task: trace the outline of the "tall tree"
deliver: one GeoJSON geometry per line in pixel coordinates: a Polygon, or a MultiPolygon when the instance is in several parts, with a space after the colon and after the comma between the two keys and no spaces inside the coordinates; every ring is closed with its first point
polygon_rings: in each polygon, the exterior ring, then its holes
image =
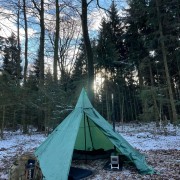
{"type": "Polygon", "coordinates": [[[118,50],[117,50],[115,45],[117,41],[113,40],[111,36],[111,30],[112,32],[111,26],[110,28],[108,21],[107,23],[105,19],[102,20],[99,36],[98,39],[97,49],[96,47],[97,53],[97,61],[98,65],[97,66],[104,68],[108,71],[112,73],[113,73],[115,69],[115,65],[114,62],[119,60],[119,55],[118,50]]]}
{"type": "Polygon", "coordinates": [[[25,39],[25,51],[24,55],[25,59],[24,70],[24,82],[26,85],[27,74],[28,60],[28,30],[27,17],[27,13],[26,9],[27,7],[26,0],[23,0],[23,8],[24,22],[25,39]]]}
{"type": "Polygon", "coordinates": [[[15,80],[16,81],[16,85],[18,85],[21,77],[19,74],[19,71],[21,75],[22,70],[22,68],[19,62],[19,50],[18,41],[13,33],[7,40],[6,38],[5,46],[3,52],[4,50],[3,66],[3,71],[4,71],[10,75],[11,79],[15,80]]]}
{"type": "Polygon", "coordinates": [[[161,17],[162,17],[160,13],[159,7],[160,3],[159,5],[159,0],[156,0],[156,6],[157,14],[157,18],[159,29],[160,41],[163,58],[163,60],[165,71],[166,77],[168,90],[169,94],[170,102],[172,110],[173,122],[176,123],[177,121],[177,113],[175,104],[173,94],[171,83],[169,72],[167,56],[165,44],[164,39],[164,37],[162,24],[161,20],[162,21],[161,17]]]}
{"type": "Polygon", "coordinates": [[[130,0],[128,1],[129,7],[127,10],[127,15],[125,18],[125,22],[127,26],[127,30],[125,34],[125,37],[128,48],[128,56],[127,58],[129,62],[133,65],[133,69],[131,70],[135,70],[137,71],[138,83],[140,102],[140,107],[142,107],[139,113],[142,113],[144,120],[145,118],[147,119],[149,115],[148,113],[149,109],[147,105],[149,94],[143,92],[147,92],[147,88],[146,85],[150,85],[149,78],[150,75],[149,72],[148,66],[150,65],[149,61],[149,51],[147,47],[145,45],[147,40],[147,36],[151,31],[152,30],[148,27],[147,10],[147,5],[145,1],[143,0],[130,0]]]}
{"type": "Polygon", "coordinates": [[[55,30],[56,28],[55,35],[54,50],[54,59],[53,68],[54,72],[53,77],[54,75],[54,80],[56,83],[57,79],[57,67],[58,57],[59,59],[58,55],[58,51],[59,47],[58,48],[59,44],[59,33],[60,27],[59,29],[60,21],[60,17],[59,12],[60,14],[59,7],[59,0],[56,0],[56,26],[55,30]]]}
{"type": "Polygon", "coordinates": [[[88,27],[87,10],[89,3],[88,4],[87,0],[82,0],[81,3],[82,3],[81,6],[82,13],[81,16],[82,28],[84,41],[86,50],[87,58],[88,74],[88,91],[89,97],[92,102],[94,101],[94,94],[93,90],[94,84],[94,68],[93,57],[93,53],[89,36],[88,27]]]}
{"type": "Polygon", "coordinates": [[[78,54],[76,60],[74,64],[74,68],[72,72],[71,79],[71,83],[72,81],[70,88],[72,89],[70,90],[75,90],[75,92],[77,92],[77,88],[79,93],[82,88],[82,87],[86,87],[87,85],[87,59],[85,51],[85,46],[83,40],[81,40],[79,47],[78,54]]]}
{"type": "Polygon", "coordinates": [[[44,15],[44,0],[42,0],[40,1],[40,5],[38,6],[37,2],[34,1],[36,0],[32,0],[33,3],[36,10],[38,11],[40,20],[40,39],[39,50],[39,54],[40,70],[40,85],[43,86],[44,84],[44,54],[45,38],[45,30],[44,15]]]}
{"type": "MultiPolygon", "coordinates": [[[[21,59],[21,52],[20,37],[20,8],[21,8],[20,4],[20,0],[18,0],[18,4],[17,19],[17,40],[18,54],[17,65],[20,67],[21,59]]],[[[18,69],[17,67],[17,84],[20,85],[20,82],[19,81],[21,77],[21,71],[19,67],[18,69]]]]}

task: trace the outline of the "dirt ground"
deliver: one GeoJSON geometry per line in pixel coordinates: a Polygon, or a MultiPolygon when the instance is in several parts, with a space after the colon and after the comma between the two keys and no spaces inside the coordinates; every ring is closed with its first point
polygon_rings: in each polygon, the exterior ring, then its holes
{"type": "Polygon", "coordinates": [[[180,180],[180,151],[176,150],[158,150],[154,151],[149,151],[143,152],[141,153],[145,154],[148,165],[152,166],[157,172],[157,174],[151,175],[140,175],[136,169],[132,166],[124,164],[122,171],[115,172],[111,171],[104,170],[103,168],[106,163],[109,160],[105,160],[87,161],[88,162],[82,161],[75,161],[73,162],[73,166],[80,167],[88,169],[90,169],[93,171],[93,175],[92,175],[88,178],[85,179],[88,180],[180,180]]]}
{"type": "MultiPolygon", "coordinates": [[[[81,168],[90,169],[93,171],[93,175],[92,175],[88,178],[85,179],[88,180],[180,180],[180,151],[178,150],[156,150],[154,151],[150,150],[152,151],[148,151],[140,152],[144,154],[145,154],[148,165],[152,166],[157,172],[157,174],[151,175],[140,175],[136,169],[134,167],[127,164],[123,165],[123,167],[122,171],[115,172],[111,171],[104,170],[103,168],[105,164],[106,164],[108,160],[107,159],[101,160],[88,160],[86,163],[84,160],[78,161],[74,161],[72,162],[72,166],[81,167],[81,168]]],[[[7,174],[8,170],[12,163],[15,157],[11,157],[10,159],[6,157],[5,156],[2,163],[6,166],[0,167],[0,173],[7,174]]],[[[5,180],[8,178],[1,178],[0,180],[5,180]]],[[[1,149],[1,151],[5,151],[5,149],[1,149]]]]}

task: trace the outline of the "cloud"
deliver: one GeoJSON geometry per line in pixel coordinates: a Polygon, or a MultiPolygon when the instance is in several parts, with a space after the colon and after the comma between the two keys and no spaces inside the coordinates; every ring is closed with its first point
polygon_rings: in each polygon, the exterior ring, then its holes
{"type": "Polygon", "coordinates": [[[104,10],[97,10],[97,8],[94,12],[93,10],[88,17],[90,21],[89,24],[89,30],[92,31],[97,31],[100,27],[101,21],[103,17],[106,17],[106,14],[104,10]]]}
{"type": "MultiPolygon", "coordinates": [[[[17,25],[16,18],[15,14],[11,11],[3,8],[1,6],[0,8],[0,32],[1,36],[6,38],[10,36],[13,32],[16,36],[17,34],[17,25]]],[[[34,29],[30,28],[28,28],[28,34],[29,38],[33,36],[37,32],[34,29]]],[[[24,40],[25,35],[24,28],[22,27],[20,27],[20,39],[23,40],[24,40]]]]}

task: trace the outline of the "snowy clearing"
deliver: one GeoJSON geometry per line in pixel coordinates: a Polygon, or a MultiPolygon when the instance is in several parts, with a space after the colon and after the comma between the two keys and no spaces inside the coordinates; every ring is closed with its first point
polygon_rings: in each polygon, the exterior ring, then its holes
{"type": "MultiPolygon", "coordinates": [[[[90,169],[94,170],[95,168],[96,172],[90,179],[98,180],[107,179],[142,179],[180,179],[179,168],[180,170],[180,128],[176,127],[175,129],[172,125],[168,125],[165,129],[161,130],[156,130],[155,125],[151,123],[151,124],[138,125],[136,124],[128,124],[123,126],[123,127],[118,124],[116,125],[116,129],[131,145],[139,150],[146,155],[148,164],[154,167],[161,175],[150,175],[142,176],[138,174],[136,170],[132,167],[128,167],[124,166],[123,171],[119,172],[108,172],[102,169],[105,160],[89,161],[85,166],[90,169]],[[168,134],[167,136],[163,135],[164,130],[168,134]]],[[[6,131],[4,136],[4,140],[0,140],[0,180],[4,180],[8,179],[8,170],[12,163],[15,158],[25,152],[33,152],[46,138],[44,135],[35,133],[32,135],[23,135],[19,132],[10,132],[6,131]]]]}

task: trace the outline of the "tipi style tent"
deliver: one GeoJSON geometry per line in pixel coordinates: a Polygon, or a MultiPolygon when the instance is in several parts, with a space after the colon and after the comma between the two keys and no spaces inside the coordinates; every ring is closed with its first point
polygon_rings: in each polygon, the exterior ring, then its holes
{"type": "Polygon", "coordinates": [[[153,169],[146,164],[144,156],[136,150],[120,135],[116,132],[114,132],[112,126],[95,110],[90,102],[84,89],[82,89],[81,93],[75,108],[63,121],[48,137],[37,149],[35,152],[35,154],[38,160],[43,174],[46,180],[67,180],[71,164],[74,149],[83,150],[89,150],[102,148],[105,150],[111,149],[115,146],[117,150],[130,159],[135,165],[140,172],[144,174],[151,174],[154,172],[153,169]]]}

